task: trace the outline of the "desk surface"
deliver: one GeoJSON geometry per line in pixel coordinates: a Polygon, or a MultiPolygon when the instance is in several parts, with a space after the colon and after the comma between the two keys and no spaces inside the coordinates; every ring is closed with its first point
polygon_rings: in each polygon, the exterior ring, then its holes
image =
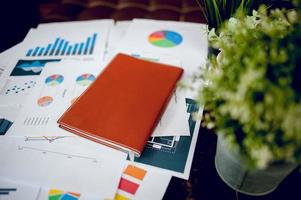
{"type": "Polygon", "coordinates": [[[220,199],[225,200],[275,200],[296,199],[300,199],[301,193],[300,187],[301,183],[301,173],[300,166],[290,174],[278,187],[274,192],[263,196],[253,196],[245,195],[240,193],[236,194],[236,192],[227,186],[220,178],[216,171],[214,163],[215,152],[217,137],[213,132],[201,127],[199,134],[199,136],[195,152],[189,180],[186,181],[173,177],[165,194],[164,199],[168,200],[171,199],[178,199],[176,200],[185,199],[208,200],[220,199]]]}

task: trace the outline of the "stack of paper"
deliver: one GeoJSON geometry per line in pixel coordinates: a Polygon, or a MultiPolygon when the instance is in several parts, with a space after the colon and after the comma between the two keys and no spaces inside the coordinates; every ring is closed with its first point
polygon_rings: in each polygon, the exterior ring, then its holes
{"type": "Polygon", "coordinates": [[[127,155],[123,153],[76,136],[62,129],[58,128],[57,121],[61,115],[85,90],[93,81],[111,59],[118,53],[124,53],[141,59],[178,66],[184,69],[183,81],[187,80],[204,64],[207,53],[207,45],[206,26],[201,24],[178,22],[135,19],[135,20],[115,23],[111,20],[97,20],[78,22],[72,22],[41,24],[36,28],[30,30],[23,42],[0,54],[0,157],[1,161],[0,172],[0,188],[6,188],[4,194],[0,193],[1,199],[20,199],[26,196],[30,199],[59,199],[64,198],[83,199],[161,199],[172,176],[188,179],[197,138],[200,122],[193,119],[194,113],[201,113],[202,109],[195,102],[191,91],[178,88],[175,92],[151,137],[140,158],[136,158],[134,163],[127,161],[127,155]]]}

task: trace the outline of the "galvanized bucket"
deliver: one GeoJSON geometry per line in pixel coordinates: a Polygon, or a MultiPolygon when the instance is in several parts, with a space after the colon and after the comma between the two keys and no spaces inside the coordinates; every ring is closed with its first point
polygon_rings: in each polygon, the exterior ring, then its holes
{"type": "Polygon", "coordinates": [[[273,164],[269,165],[266,169],[262,170],[248,170],[243,163],[240,155],[236,152],[231,151],[226,144],[226,141],[222,135],[219,135],[217,145],[215,160],[215,166],[218,173],[221,178],[228,186],[237,191],[245,194],[258,196],[267,194],[275,190],[284,178],[299,165],[295,163],[273,164]]]}

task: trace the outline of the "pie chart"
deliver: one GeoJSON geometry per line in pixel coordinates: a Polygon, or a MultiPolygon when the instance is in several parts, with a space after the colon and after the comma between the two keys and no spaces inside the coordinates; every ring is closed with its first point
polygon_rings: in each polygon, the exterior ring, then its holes
{"type": "Polygon", "coordinates": [[[79,199],[81,195],[78,193],[71,192],[67,192],[60,190],[55,189],[51,189],[50,191],[49,189],[48,195],[48,199],[51,200],[79,200],[79,199]]]}
{"type": "Polygon", "coordinates": [[[64,78],[62,75],[56,74],[54,74],[52,75],[48,77],[47,77],[45,81],[46,85],[51,86],[55,86],[61,84],[63,82],[64,78]]]}
{"type": "Polygon", "coordinates": [[[50,96],[44,96],[40,98],[39,98],[37,102],[38,105],[42,107],[45,107],[49,105],[53,102],[53,98],[50,96]]]}
{"type": "Polygon", "coordinates": [[[162,31],[157,31],[149,35],[148,40],[150,43],[156,46],[161,47],[173,47],[179,45],[183,41],[183,37],[178,33],[173,31],[165,30],[160,30],[162,31]]]}
{"type": "Polygon", "coordinates": [[[83,86],[87,86],[92,83],[95,79],[95,76],[92,74],[86,73],[84,74],[83,74],[77,77],[76,82],[78,85],[83,86]]]}

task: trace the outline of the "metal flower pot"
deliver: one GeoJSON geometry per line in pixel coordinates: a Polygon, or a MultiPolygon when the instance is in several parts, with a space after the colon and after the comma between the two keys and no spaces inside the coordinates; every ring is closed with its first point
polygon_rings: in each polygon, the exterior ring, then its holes
{"type": "Polygon", "coordinates": [[[298,166],[298,163],[270,164],[266,169],[262,170],[253,170],[251,171],[246,168],[241,159],[241,156],[236,152],[230,151],[223,136],[219,134],[217,145],[215,160],[215,166],[218,173],[221,178],[228,186],[237,191],[245,194],[258,196],[267,194],[271,192],[277,188],[277,187],[286,176],[298,166]]]}

